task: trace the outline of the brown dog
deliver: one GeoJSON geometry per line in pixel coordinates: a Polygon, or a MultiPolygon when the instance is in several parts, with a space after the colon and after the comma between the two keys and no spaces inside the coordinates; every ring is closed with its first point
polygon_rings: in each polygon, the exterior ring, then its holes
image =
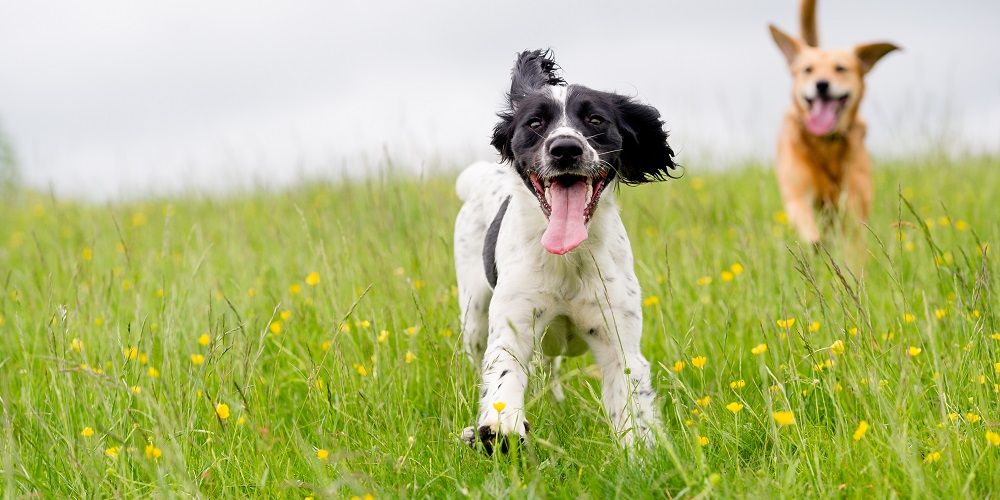
{"type": "Polygon", "coordinates": [[[770,25],[771,34],[787,60],[793,79],[793,102],[784,116],[778,142],[776,172],[787,218],[797,229],[802,239],[813,244],[819,243],[820,235],[816,220],[816,209],[835,212],[843,206],[851,216],[864,224],[867,220],[873,196],[870,160],[864,145],[867,124],[858,116],[858,109],[865,90],[863,78],[882,57],[898,47],[890,43],[875,43],[859,45],[852,49],[828,50],[819,49],[815,18],[815,0],[802,0],[800,14],[802,39],[795,39],[770,25]]]}

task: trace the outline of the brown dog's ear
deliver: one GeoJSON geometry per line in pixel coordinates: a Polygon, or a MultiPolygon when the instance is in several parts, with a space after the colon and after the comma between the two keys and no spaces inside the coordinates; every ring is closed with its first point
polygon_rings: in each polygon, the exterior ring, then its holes
{"type": "Polygon", "coordinates": [[[892,43],[875,43],[860,45],[855,47],[854,51],[860,63],[860,68],[863,74],[868,73],[879,60],[887,54],[895,50],[901,50],[901,48],[892,43]]]}
{"type": "Polygon", "coordinates": [[[773,25],[769,25],[770,31],[775,42],[784,55],[788,64],[791,65],[802,48],[802,43],[783,32],[773,25]]]}

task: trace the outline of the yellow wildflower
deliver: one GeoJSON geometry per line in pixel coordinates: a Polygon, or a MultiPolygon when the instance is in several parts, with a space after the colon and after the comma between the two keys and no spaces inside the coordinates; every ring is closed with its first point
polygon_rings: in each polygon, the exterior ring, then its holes
{"type": "Polygon", "coordinates": [[[705,356],[697,356],[693,358],[692,357],[691,362],[692,366],[696,367],[697,368],[702,368],[705,364],[707,360],[705,356]]]}
{"type": "Polygon", "coordinates": [[[652,296],[645,298],[643,301],[643,305],[647,307],[659,304],[660,300],[658,296],[652,296]]]}
{"type": "Polygon", "coordinates": [[[903,317],[905,323],[909,323],[913,322],[915,318],[914,317],[913,315],[909,313],[905,313],[903,317]]]}
{"type": "Polygon", "coordinates": [[[314,271],[307,276],[305,280],[306,283],[311,286],[314,286],[318,284],[320,280],[319,273],[314,271]]]}
{"type": "Polygon", "coordinates": [[[757,355],[764,353],[768,350],[767,345],[764,343],[758,345],[751,349],[752,354],[757,355]]]}
{"type": "Polygon", "coordinates": [[[845,350],[845,343],[841,340],[836,340],[830,347],[831,351],[836,355],[842,355],[845,350]]]}
{"type": "Polygon", "coordinates": [[[83,341],[78,338],[73,338],[70,345],[71,350],[75,351],[76,352],[81,352],[83,348],[83,341]]]}
{"type": "Polygon", "coordinates": [[[862,439],[869,427],[869,426],[865,420],[862,420],[857,428],[854,432],[853,437],[854,441],[858,441],[862,439]]]}
{"type": "Polygon", "coordinates": [[[282,323],[279,321],[273,321],[269,326],[270,331],[274,334],[277,335],[282,333],[282,323]]]}
{"type": "Polygon", "coordinates": [[[246,417],[245,415],[241,415],[238,420],[237,423],[237,425],[243,425],[246,421],[246,417]]]}
{"type": "Polygon", "coordinates": [[[377,338],[377,342],[381,343],[385,342],[389,336],[389,331],[387,330],[382,330],[379,334],[377,338]]]}
{"type": "Polygon", "coordinates": [[[698,441],[700,446],[706,446],[710,442],[708,438],[703,436],[698,436],[698,441]]]}
{"type": "Polygon", "coordinates": [[[1000,446],[1000,434],[991,431],[987,431],[985,436],[988,443],[992,446],[1000,446]]]}
{"type": "Polygon", "coordinates": [[[301,291],[301,285],[300,285],[296,283],[289,286],[289,291],[292,295],[296,295],[300,293],[301,291]]]}
{"type": "Polygon", "coordinates": [[[908,351],[909,356],[913,357],[917,357],[922,351],[922,349],[918,347],[914,346],[909,346],[908,351]]]}
{"type": "Polygon", "coordinates": [[[739,263],[734,263],[731,267],[731,272],[735,275],[740,275],[742,274],[744,270],[743,266],[739,263]]]}
{"type": "Polygon", "coordinates": [[[819,330],[821,325],[819,321],[814,321],[809,325],[808,330],[810,333],[815,332],[819,330]]]}
{"type": "Polygon", "coordinates": [[[151,443],[146,446],[145,451],[145,455],[150,459],[159,459],[162,455],[162,451],[151,443]]]}
{"type": "Polygon", "coordinates": [[[856,336],[858,333],[858,328],[856,327],[854,327],[850,329],[849,332],[852,336],[856,336]]]}
{"type": "Polygon", "coordinates": [[[211,341],[211,337],[206,333],[207,334],[202,334],[197,340],[198,344],[202,345],[203,346],[207,346],[211,341]]]}
{"type": "Polygon", "coordinates": [[[789,318],[787,319],[780,319],[776,321],[778,326],[782,328],[790,328],[794,325],[795,321],[795,318],[789,318]]]}
{"type": "Polygon", "coordinates": [[[708,276],[703,276],[697,280],[697,284],[700,286],[706,286],[712,283],[712,278],[708,276]]]}
{"type": "Polygon", "coordinates": [[[735,278],[735,274],[730,271],[722,271],[720,276],[723,282],[730,282],[734,280],[735,278]]]}
{"type": "Polygon", "coordinates": [[[960,231],[964,231],[968,230],[968,225],[965,221],[961,220],[957,220],[959,221],[956,221],[954,226],[956,230],[960,231]]]}
{"type": "Polygon", "coordinates": [[[93,255],[92,249],[88,247],[84,247],[81,253],[82,258],[86,261],[90,261],[92,259],[93,255]]]}
{"type": "Polygon", "coordinates": [[[956,421],[958,417],[958,414],[953,412],[954,413],[950,413],[946,416],[953,422],[956,421]]]}
{"type": "Polygon", "coordinates": [[[230,409],[228,405],[224,403],[221,403],[216,405],[215,411],[217,416],[224,421],[230,417],[230,409]]]}
{"type": "Polygon", "coordinates": [[[132,392],[136,394],[140,394],[142,391],[142,387],[140,386],[132,386],[131,389],[132,392]]]}
{"type": "Polygon", "coordinates": [[[124,355],[126,360],[134,360],[138,352],[136,347],[134,346],[130,346],[124,350],[124,355]]]}
{"type": "Polygon", "coordinates": [[[146,364],[148,361],[148,356],[145,352],[140,352],[138,355],[138,361],[142,364],[146,364]]]}
{"type": "Polygon", "coordinates": [[[121,448],[120,446],[113,446],[115,447],[110,447],[106,449],[105,448],[105,452],[109,457],[113,458],[117,458],[119,452],[121,448]]]}
{"type": "Polygon", "coordinates": [[[935,309],[934,313],[935,313],[936,318],[940,320],[946,316],[947,312],[945,309],[935,309]]]}
{"type": "Polygon", "coordinates": [[[736,402],[730,402],[726,407],[728,410],[735,414],[741,411],[744,407],[744,405],[740,403],[736,402]]]}
{"type": "Polygon", "coordinates": [[[784,426],[791,425],[795,423],[794,413],[790,411],[777,411],[779,412],[774,412],[773,417],[774,419],[779,425],[784,426]]]}
{"type": "Polygon", "coordinates": [[[411,336],[418,332],[419,331],[419,327],[415,326],[411,326],[407,328],[406,327],[405,332],[406,334],[411,336]]]}
{"type": "Polygon", "coordinates": [[[153,378],[159,378],[160,376],[160,371],[155,368],[151,366],[150,366],[147,371],[148,375],[149,376],[153,378]]]}
{"type": "Polygon", "coordinates": [[[81,432],[80,434],[85,437],[90,437],[94,435],[95,431],[90,427],[85,427],[81,432]]]}
{"type": "Polygon", "coordinates": [[[494,409],[499,413],[503,411],[506,407],[506,404],[503,402],[497,402],[493,404],[494,409]]]}
{"type": "Polygon", "coordinates": [[[364,365],[359,365],[357,368],[358,373],[363,377],[367,377],[368,373],[367,370],[364,365]]]}
{"type": "Polygon", "coordinates": [[[1000,374],[1000,362],[999,362],[995,364],[995,372],[998,374],[1000,374]]]}
{"type": "Polygon", "coordinates": [[[417,358],[412,352],[408,350],[406,353],[405,358],[405,362],[408,364],[416,360],[417,358]]]}
{"type": "Polygon", "coordinates": [[[740,379],[741,380],[733,381],[729,384],[730,388],[735,389],[739,389],[743,388],[746,384],[744,380],[740,379]]]}
{"type": "Polygon", "coordinates": [[[696,404],[703,407],[707,407],[710,403],[711,402],[711,398],[708,394],[702,398],[696,400],[696,404]]]}
{"type": "Polygon", "coordinates": [[[941,460],[941,452],[934,451],[936,452],[931,452],[926,455],[924,459],[924,463],[932,463],[937,462],[941,460]]]}
{"type": "Polygon", "coordinates": [[[981,417],[977,414],[971,413],[967,413],[965,416],[967,422],[972,423],[976,423],[980,421],[981,417]]]}
{"type": "Polygon", "coordinates": [[[290,310],[285,310],[280,313],[280,318],[285,321],[289,320],[292,314],[290,310]]]}
{"type": "Polygon", "coordinates": [[[205,359],[204,355],[200,354],[191,354],[190,357],[191,361],[195,366],[200,365],[204,363],[205,359]]]}
{"type": "Polygon", "coordinates": [[[329,350],[331,343],[330,341],[325,341],[321,343],[321,350],[325,351],[329,350]]]}

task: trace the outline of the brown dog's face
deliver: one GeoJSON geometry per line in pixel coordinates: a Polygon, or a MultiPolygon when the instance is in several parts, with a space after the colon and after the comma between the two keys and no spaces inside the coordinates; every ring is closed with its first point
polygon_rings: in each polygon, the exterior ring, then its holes
{"type": "Polygon", "coordinates": [[[785,56],[793,79],[793,103],[806,129],[815,136],[826,136],[846,132],[853,122],[864,91],[864,76],[882,56],[898,48],[894,44],[884,43],[860,45],[851,50],[825,50],[809,46],[799,40],[794,39],[772,26],[771,31],[776,43],[785,56]]]}

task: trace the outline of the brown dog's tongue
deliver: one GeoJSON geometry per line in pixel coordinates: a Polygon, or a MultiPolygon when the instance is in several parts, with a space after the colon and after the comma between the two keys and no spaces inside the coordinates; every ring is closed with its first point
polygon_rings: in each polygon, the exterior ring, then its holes
{"type": "Polygon", "coordinates": [[[809,111],[809,116],[807,122],[807,128],[812,135],[822,136],[830,134],[833,130],[836,124],[837,116],[837,101],[833,100],[828,100],[816,99],[813,103],[809,111]]]}
{"type": "Polygon", "coordinates": [[[582,180],[569,186],[565,186],[558,182],[553,182],[550,187],[551,211],[547,228],[541,239],[543,247],[552,254],[562,255],[572,250],[582,243],[588,236],[585,220],[586,198],[588,188],[586,182],[582,180]]]}

